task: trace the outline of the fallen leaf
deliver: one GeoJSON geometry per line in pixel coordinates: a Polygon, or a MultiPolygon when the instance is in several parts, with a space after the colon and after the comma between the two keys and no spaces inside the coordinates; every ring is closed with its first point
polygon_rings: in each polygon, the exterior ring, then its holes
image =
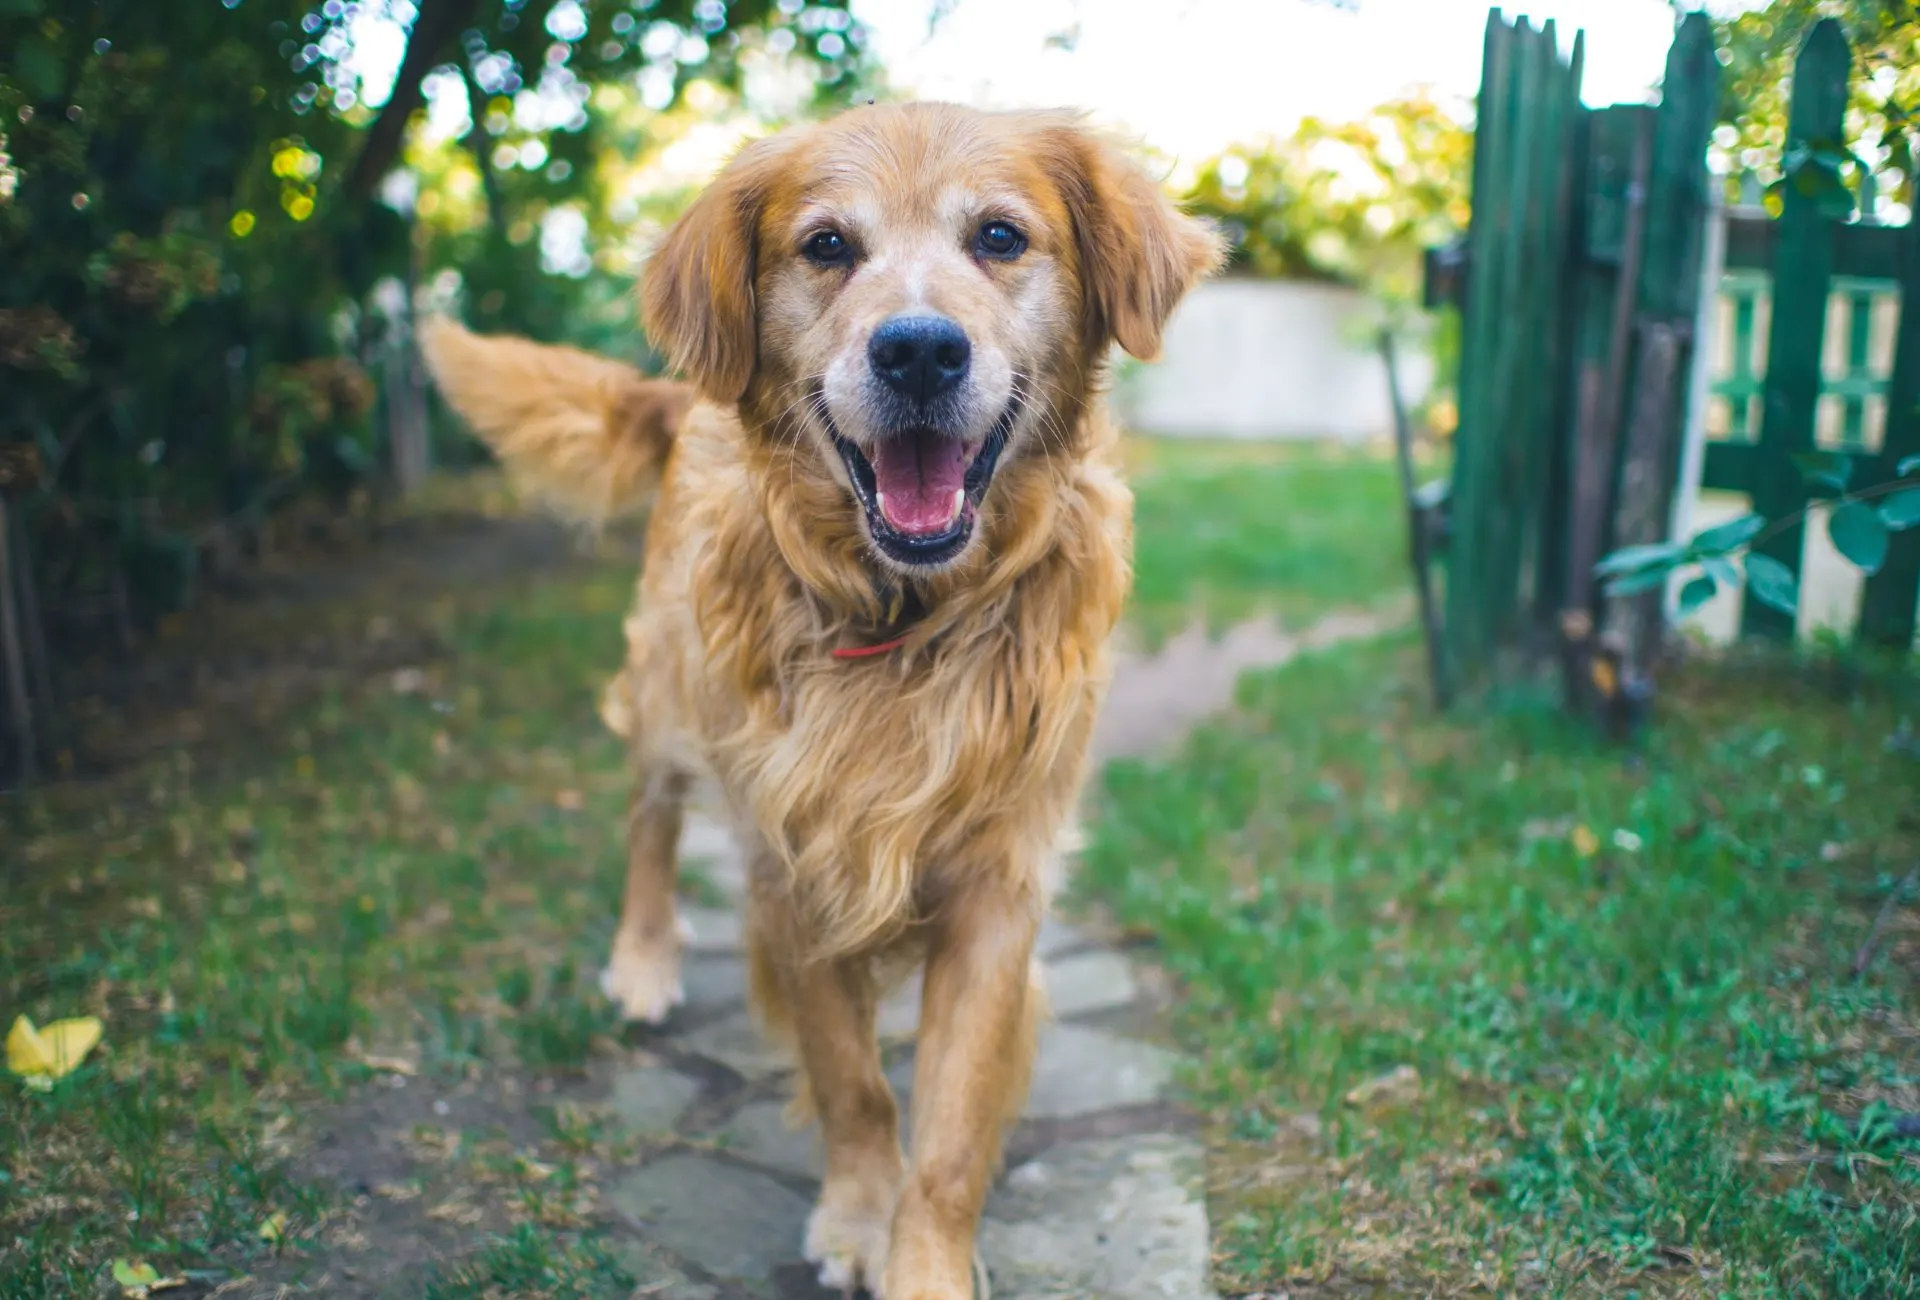
{"type": "Polygon", "coordinates": [[[102,1023],[96,1016],[58,1020],[38,1030],[26,1016],[22,1015],[15,1020],[7,1039],[7,1060],[9,1070],[23,1079],[29,1086],[44,1091],[77,1068],[102,1036],[102,1023]]]}
{"type": "Polygon", "coordinates": [[[583,795],[579,790],[571,789],[564,789],[559,791],[554,795],[553,802],[560,810],[572,812],[579,811],[584,808],[585,800],[583,795]]]}
{"type": "Polygon", "coordinates": [[[1583,858],[1589,858],[1595,855],[1599,848],[1599,840],[1595,833],[1585,824],[1579,824],[1573,828],[1569,838],[1578,855],[1583,858]]]}
{"type": "Polygon", "coordinates": [[[426,1211],[426,1216],[437,1221],[454,1223],[464,1226],[470,1226],[483,1220],[485,1212],[466,1200],[456,1197],[426,1211]]]}
{"type": "Polygon", "coordinates": [[[1353,1106],[1364,1106],[1378,1102],[1408,1100],[1418,1092],[1420,1079],[1417,1069],[1410,1065],[1402,1065],[1387,1073],[1368,1080],[1349,1090],[1345,1097],[1346,1104],[1353,1106]]]}
{"type": "Polygon", "coordinates": [[[153,1266],[144,1262],[135,1263],[122,1259],[114,1259],[111,1264],[112,1277],[122,1289],[123,1294],[131,1300],[142,1300],[154,1293],[179,1288],[187,1285],[189,1279],[183,1275],[162,1277],[153,1266]]]}
{"type": "Polygon", "coordinates": [[[397,670],[392,674],[391,685],[394,693],[400,695],[420,694],[426,687],[426,673],[418,667],[406,667],[397,670]]]}
{"type": "Polygon", "coordinates": [[[259,1227],[257,1236],[262,1240],[274,1244],[282,1243],[285,1239],[287,1217],[285,1213],[277,1211],[264,1220],[259,1227]]]}
{"type": "Polygon", "coordinates": [[[136,1263],[116,1258],[111,1263],[112,1274],[116,1283],[123,1287],[145,1287],[158,1280],[161,1275],[152,1266],[143,1262],[136,1263]]]}
{"type": "Polygon", "coordinates": [[[401,1057],[375,1054],[366,1054],[359,1058],[361,1063],[374,1070],[411,1077],[417,1074],[417,1066],[411,1061],[401,1057]]]}

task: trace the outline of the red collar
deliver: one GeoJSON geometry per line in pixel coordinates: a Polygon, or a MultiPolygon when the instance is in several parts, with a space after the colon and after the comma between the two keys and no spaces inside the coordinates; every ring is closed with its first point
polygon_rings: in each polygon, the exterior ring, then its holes
{"type": "Polygon", "coordinates": [[[877,656],[894,650],[904,645],[908,638],[905,634],[891,640],[868,646],[835,648],[830,653],[832,658],[844,660],[858,659],[877,656]]]}

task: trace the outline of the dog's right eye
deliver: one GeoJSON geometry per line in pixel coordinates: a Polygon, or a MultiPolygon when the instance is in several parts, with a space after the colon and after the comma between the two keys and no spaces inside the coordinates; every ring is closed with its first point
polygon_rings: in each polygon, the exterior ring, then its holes
{"type": "Polygon", "coordinates": [[[804,247],[804,255],[811,261],[820,266],[839,266],[848,261],[851,255],[851,245],[840,232],[830,229],[817,232],[809,238],[804,247]]]}

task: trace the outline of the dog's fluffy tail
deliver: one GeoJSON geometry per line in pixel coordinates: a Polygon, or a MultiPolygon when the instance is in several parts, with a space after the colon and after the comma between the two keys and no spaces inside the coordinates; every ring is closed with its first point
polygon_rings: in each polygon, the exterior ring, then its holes
{"type": "Polygon", "coordinates": [[[569,517],[594,524],[650,495],[694,395],[690,387],[672,381],[648,379],[631,366],[569,347],[538,344],[518,337],[476,335],[449,319],[437,318],[426,323],[421,339],[424,358],[446,400],[499,456],[514,479],[569,517]]]}

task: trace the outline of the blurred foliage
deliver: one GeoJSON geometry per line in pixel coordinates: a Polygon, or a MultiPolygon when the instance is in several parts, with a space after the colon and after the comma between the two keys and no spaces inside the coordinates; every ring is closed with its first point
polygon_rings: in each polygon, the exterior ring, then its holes
{"type": "Polygon", "coordinates": [[[1852,92],[1846,128],[1854,159],[1851,182],[1857,188],[1862,167],[1872,169],[1881,198],[1914,207],[1916,196],[1913,136],[1920,123],[1920,3],[1915,0],[1773,0],[1763,7],[1719,20],[1716,25],[1724,74],[1721,81],[1720,127],[1715,144],[1735,176],[1750,172],[1767,182],[1778,178],[1785,154],[1792,66],[1803,41],[1819,21],[1832,17],[1841,21],[1854,55],[1852,92]]]}
{"type": "Polygon", "coordinates": [[[558,339],[621,320],[631,268],[596,256],[622,212],[608,212],[607,171],[646,155],[652,126],[685,131],[689,102],[731,104],[753,80],[798,86],[797,111],[865,84],[864,35],[838,0],[188,0],[0,0],[0,421],[0,477],[54,646],[86,649],[116,622],[123,634],[185,601],[198,563],[277,504],[302,495],[344,504],[372,485],[385,455],[379,375],[419,291],[465,295],[477,324],[558,339]],[[453,141],[432,139],[417,109],[453,90],[472,110],[453,141]]]}
{"type": "MultiPolygon", "coordinates": [[[[1190,210],[1216,221],[1231,242],[1230,270],[1257,276],[1327,281],[1360,289],[1376,302],[1383,322],[1402,335],[1422,336],[1436,363],[1438,379],[1412,411],[1417,422],[1438,435],[1449,436],[1458,420],[1451,379],[1457,372],[1459,330],[1456,312],[1430,317],[1421,310],[1424,251],[1450,242],[1465,230],[1470,212],[1473,130],[1425,93],[1389,101],[1358,121],[1335,124],[1307,117],[1291,137],[1229,151],[1204,163],[1185,201],[1190,210]]],[[[1351,339],[1355,346],[1372,348],[1374,321],[1368,321],[1366,336],[1351,339]]]]}
{"type": "Polygon", "coordinates": [[[1351,285],[1396,303],[1416,301],[1420,292],[1422,250],[1453,238],[1466,226],[1471,177],[1472,130],[1424,94],[1388,102],[1358,121],[1337,124],[1307,117],[1291,137],[1226,153],[1205,163],[1186,201],[1191,210],[1216,220],[1232,241],[1232,267],[1255,275],[1328,280],[1351,285]]]}

